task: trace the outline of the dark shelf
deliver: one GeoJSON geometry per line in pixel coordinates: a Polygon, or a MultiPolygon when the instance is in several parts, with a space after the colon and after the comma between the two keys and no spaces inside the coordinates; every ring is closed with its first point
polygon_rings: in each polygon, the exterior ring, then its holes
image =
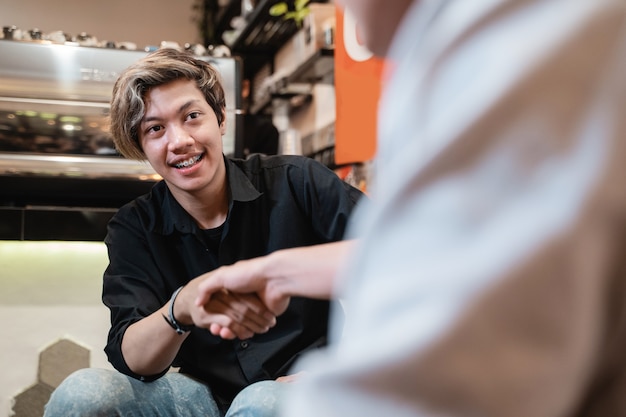
{"type": "Polygon", "coordinates": [[[297,32],[298,28],[296,24],[293,20],[286,20],[282,17],[271,16],[269,13],[270,8],[280,0],[264,0],[256,7],[250,16],[249,22],[236,39],[231,46],[231,50],[237,53],[242,54],[250,53],[255,54],[274,54],[288,40],[297,32]]]}
{"type": "Polygon", "coordinates": [[[273,93],[265,99],[251,106],[250,111],[251,114],[258,114],[269,113],[271,109],[270,108],[273,100],[277,99],[289,102],[289,107],[292,109],[298,108],[305,104],[311,103],[313,95],[309,93],[293,92],[285,90],[273,93]]]}
{"type": "MultiPolygon", "coordinates": [[[[258,4],[247,18],[248,23],[237,37],[229,46],[233,55],[242,56],[244,63],[244,77],[250,78],[264,65],[272,61],[274,54],[300,29],[293,19],[286,20],[281,16],[271,16],[269,12],[270,8],[282,0],[260,0],[258,4]]],[[[229,4],[220,10],[216,24],[216,37],[221,39],[224,32],[231,29],[230,23],[233,18],[241,13],[241,0],[232,0],[229,4]]],[[[286,2],[293,8],[294,0],[287,0],[286,2]]],[[[328,1],[313,1],[317,3],[325,3],[328,1]]]]}
{"type": "Polygon", "coordinates": [[[273,99],[279,99],[288,100],[297,105],[308,102],[312,98],[311,94],[299,92],[295,92],[288,87],[293,84],[307,84],[328,83],[332,84],[334,80],[334,49],[320,49],[297,68],[295,69],[293,73],[276,81],[271,95],[259,102],[254,103],[251,107],[250,112],[254,114],[264,112],[271,103],[273,99]]]}
{"type": "MultiPolygon", "coordinates": [[[[234,54],[244,55],[249,54],[258,55],[273,54],[299,29],[293,20],[286,20],[281,16],[271,16],[269,13],[270,8],[282,0],[261,0],[249,16],[247,24],[238,36],[229,46],[231,50],[234,54]]],[[[232,0],[229,4],[222,9],[218,15],[216,26],[216,34],[218,38],[222,38],[223,33],[228,30],[232,29],[230,23],[233,18],[241,13],[241,0],[232,0]]]]}
{"type": "Polygon", "coordinates": [[[233,0],[219,10],[216,16],[215,27],[215,33],[217,38],[221,40],[222,38],[222,34],[227,30],[231,29],[230,23],[233,18],[241,13],[241,1],[233,0]]]}
{"type": "Polygon", "coordinates": [[[334,80],[334,49],[320,49],[301,65],[288,77],[287,82],[290,83],[327,83],[332,84],[334,80]]]}

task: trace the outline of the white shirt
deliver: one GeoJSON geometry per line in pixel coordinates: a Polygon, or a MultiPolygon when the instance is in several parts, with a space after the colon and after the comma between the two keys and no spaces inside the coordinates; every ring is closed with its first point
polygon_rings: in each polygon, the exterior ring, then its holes
{"type": "Polygon", "coordinates": [[[626,400],[613,404],[614,398],[586,398],[597,381],[610,333],[626,327],[610,323],[607,308],[615,280],[614,269],[625,266],[626,247],[619,246],[626,233],[626,3],[621,0],[416,0],[399,28],[391,54],[396,69],[381,101],[378,154],[371,201],[357,211],[352,231],[362,242],[342,275],[337,294],[346,300],[347,316],[342,337],[330,349],[310,355],[302,365],[316,370],[294,385],[284,415],[289,417],[410,416],[546,416],[595,415],[590,411],[611,403],[609,416],[626,415],[626,400]],[[580,411],[580,403],[593,403],[587,414],[580,411]]]}

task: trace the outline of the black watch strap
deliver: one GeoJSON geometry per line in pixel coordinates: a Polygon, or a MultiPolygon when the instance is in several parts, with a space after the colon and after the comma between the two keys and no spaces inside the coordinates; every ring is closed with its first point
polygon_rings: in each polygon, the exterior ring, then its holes
{"type": "Polygon", "coordinates": [[[184,286],[181,286],[173,293],[169,303],[168,312],[169,317],[163,316],[166,322],[180,335],[181,335],[192,330],[195,327],[192,325],[184,325],[180,323],[175,319],[174,314],[174,303],[176,298],[184,286]]]}

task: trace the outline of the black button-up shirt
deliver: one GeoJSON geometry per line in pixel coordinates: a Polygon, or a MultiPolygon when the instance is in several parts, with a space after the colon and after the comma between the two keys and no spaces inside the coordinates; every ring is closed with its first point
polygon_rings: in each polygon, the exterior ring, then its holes
{"type": "MultiPolygon", "coordinates": [[[[111,364],[121,372],[143,380],[152,380],[164,375],[137,375],[128,368],[121,353],[121,340],[128,326],[154,312],[166,303],[175,289],[202,274],[223,265],[267,254],[280,249],[324,243],[342,239],[350,213],[362,193],[342,181],[331,170],[309,158],[288,156],[261,157],[254,156],[247,160],[225,159],[230,192],[229,210],[220,238],[199,229],[193,219],[174,199],[164,182],[157,183],[150,193],[122,207],[110,221],[105,241],[109,255],[109,264],[104,275],[103,302],[111,311],[111,326],[105,351],[111,364]]],[[[324,345],[326,340],[329,305],[327,301],[293,298],[286,312],[278,318],[276,326],[266,333],[247,340],[223,340],[204,329],[194,328],[180,349],[173,365],[180,367],[180,371],[194,376],[208,383],[213,391],[222,401],[229,402],[243,387],[260,380],[273,379],[286,374],[293,362],[303,351],[324,345]]]]}

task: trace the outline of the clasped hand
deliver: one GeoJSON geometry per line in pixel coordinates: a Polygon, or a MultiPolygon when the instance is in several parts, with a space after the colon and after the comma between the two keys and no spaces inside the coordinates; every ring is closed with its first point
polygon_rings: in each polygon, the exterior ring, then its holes
{"type": "Polygon", "coordinates": [[[333,286],[336,273],[353,247],[354,241],[347,240],[303,247],[299,247],[275,251],[268,255],[241,261],[229,266],[225,266],[203,275],[192,281],[196,286],[196,297],[192,304],[192,318],[197,326],[208,328],[212,333],[227,339],[250,337],[255,334],[265,332],[275,324],[276,318],[286,310],[291,296],[297,296],[329,300],[332,296],[333,286]]]}
{"type": "Polygon", "coordinates": [[[265,333],[276,324],[276,317],[285,311],[289,302],[289,297],[283,295],[265,278],[258,271],[260,259],[254,260],[241,261],[233,265],[225,266],[213,271],[202,275],[197,278],[196,298],[190,312],[192,320],[196,326],[206,328],[214,335],[227,339],[237,338],[242,339],[249,338],[256,334],[265,333]]]}

